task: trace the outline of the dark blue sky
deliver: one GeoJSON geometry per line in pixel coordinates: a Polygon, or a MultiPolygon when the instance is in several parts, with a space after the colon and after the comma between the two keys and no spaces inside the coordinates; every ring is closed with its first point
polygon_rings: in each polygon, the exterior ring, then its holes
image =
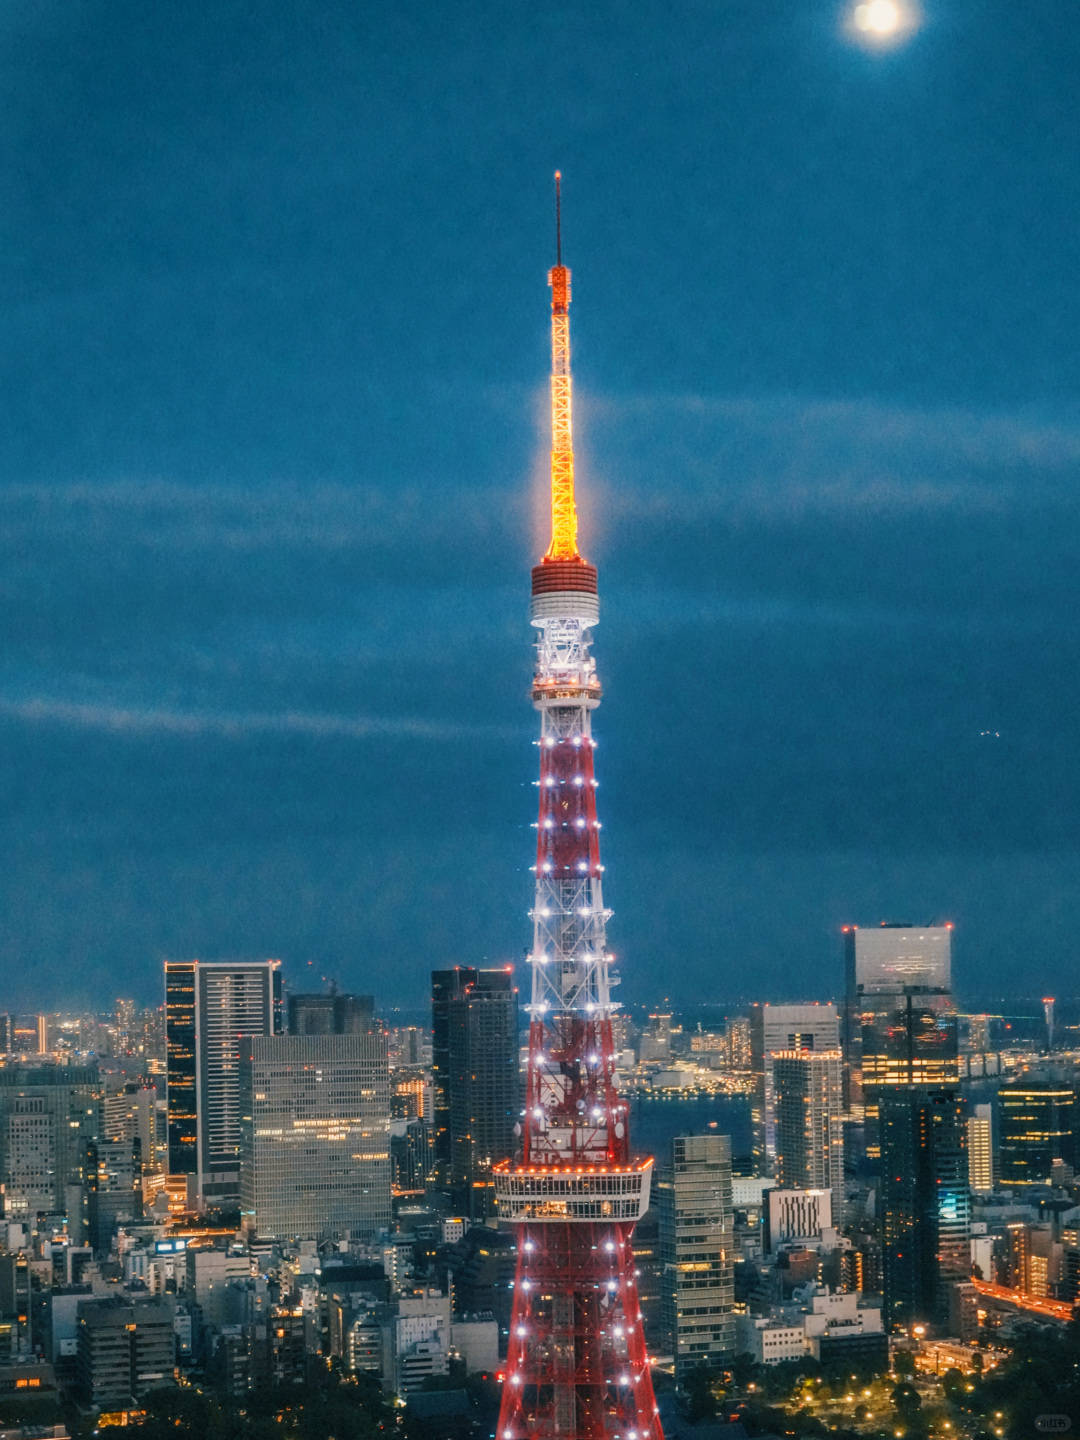
{"type": "Polygon", "coordinates": [[[0,1006],[158,999],[163,956],[282,956],[292,976],[332,974],[391,1003],[419,1004],[431,966],[519,958],[528,940],[533,767],[527,569],[542,545],[551,171],[564,169],[585,548],[602,569],[600,777],[612,935],[629,999],[827,996],[838,988],[840,923],[952,918],[960,990],[1074,993],[1080,908],[1080,12],[1071,0],[923,0],[923,27],[904,47],[872,55],[851,44],[838,0],[593,0],[551,5],[140,0],[26,0],[0,15],[0,847],[0,1006]]]}

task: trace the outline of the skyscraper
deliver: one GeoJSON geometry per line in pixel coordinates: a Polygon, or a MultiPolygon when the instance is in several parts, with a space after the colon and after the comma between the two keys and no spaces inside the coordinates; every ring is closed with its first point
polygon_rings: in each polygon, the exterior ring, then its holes
{"type": "Polygon", "coordinates": [[[967,1119],[967,1139],[969,1187],[973,1192],[986,1194],[993,1191],[993,1163],[992,1106],[987,1103],[974,1106],[974,1113],[967,1119]]]}
{"type": "Polygon", "coordinates": [[[1001,1181],[1003,1185],[1046,1185],[1050,1183],[1053,1160],[1062,1160],[1073,1166],[1076,1152],[1077,1104],[1074,1088],[1061,1082],[1020,1080],[1002,1087],[999,1094],[1001,1181]]]}
{"type": "Polygon", "coordinates": [[[773,1058],[773,1080],[776,1120],[776,1173],[779,1185],[786,1189],[831,1190],[833,1222],[840,1225],[843,1215],[844,1186],[841,1054],[839,1050],[818,1052],[780,1052],[773,1058]]]}
{"type": "Polygon", "coordinates": [[[779,1053],[837,1051],[840,1045],[839,1020],[835,1006],[828,1004],[783,1005],[755,1004],[750,1011],[751,1068],[754,1085],[751,1101],[753,1132],[753,1155],[756,1173],[770,1176],[775,1172],[776,1154],[776,1123],[773,1081],[773,1057],[779,1053]]]}
{"type": "Polygon", "coordinates": [[[964,1109],[958,1089],[952,1087],[884,1086],[880,1088],[881,1202],[884,1320],[887,1331],[919,1322],[932,1327],[947,1327],[950,1285],[970,1279],[970,1214],[964,1109]]]}
{"type": "Polygon", "coordinates": [[[280,961],[245,962],[170,961],[165,963],[167,1046],[169,1173],[195,1176],[203,1205],[236,1205],[240,1196],[239,1042],[242,1035],[280,1034],[282,1001],[280,961]]]}
{"type": "Polygon", "coordinates": [[[726,1135],[678,1137],[672,1141],[670,1163],[657,1177],[656,1205],[658,1210],[661,1295],[661,1321],[667,1343],[675,1357],[677,1380],[701,1363],[715,1368],[731,1362],[735,1351],[732,1190],[730,1140],[726,1135]]]}
{"type": "Polygon", "coordinates": [[[142,1219],[143,1208],[141,1142],[136,1136],[130,1139],[104,1139],[89,1142],[86,1149],[84,1172],[84,1199],[85,1241],[97,1252],[107,1254],[120,1225],[142,1219]]]}
{"type": "Polygon", "coordinates": [[[352,1238],[366,1242],[391,1221],[390,1140],[390,1096],[386,1035],[380,1031],[348,1035],[244,1036],[240,1053],[239,1107],[241,1124],[241,1207],[245,1220],[259,1236],[284,1240],[352,1238]]]}
{"type": "Polygon", "coordinates": [[[157,1089],[139,1082],[125,1082],[121,1089],[107,1092],[104,1098],[103,1109],[102,1138],[111,1141],[127,1141],[139,1139],[143,1172],[156,1168],[159,1162],[158,1149],[157,1089]]]}
{"type": "Polygon", "coordinates": [[[68,1066],[6,1066],[0,1069],[0,1179],[5,1184],[4,1209],[8,1220],[32,1220],[40,1213],[63,1213],[73,1206],[80,1207],[87,1145],[100,1135],[103,1087],[96,1068],[68,1066]],[[72,1196],[69,1187],[81,1187],[72,1196]]]}
{"type": "Polygon", "coordinates": [[[844,927],[845,991],[842,1044],[844,1055],[844,1101],[847,1111],[865,1110],[867,1155],[879,1155],[878,1088],[889,1085],[949,1085],[958,1081],[957,1024],[951,989],[951,925],[919,927],[887,924],[874,928],[844,927]]]}
{"type": "Polygon", "coordinates": [[[464,967],[432,973],[433,1046],[433,1081],[435,1112],[435,1159],[441,1176],[454,1197],[457,1208],[476,1219],[489,1214],[493,1202],[492,1165],[511,1156],[520,1109],[519,1088],[517,996],[510,968],[477,970],[464,967]]]}
{"type": "Polygon", "coordinates": [[[374,1024],[374,998],[370,995],[342,994],[333,987],[326,993],[288,993],[287,1000],[288,1034],[295,1035],[336,1034],[361,1034],[369,1032],[374,1024]]]}

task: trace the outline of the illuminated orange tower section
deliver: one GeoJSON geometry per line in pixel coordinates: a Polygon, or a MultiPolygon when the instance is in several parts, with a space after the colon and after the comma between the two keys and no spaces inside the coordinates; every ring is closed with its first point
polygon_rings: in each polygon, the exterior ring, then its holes
{"type": "Polygon", "coordinates": [[[603,900],[591,716],[602,696],[591,651],[591,629],[599,621],[597,571],[578,554],[574,486],[569,330],[570,272],[561,262],[561,199],[557,174],[557,262],[548,275],[552,296],[552,541],[532,575],[531,623],[539,631],[532,699],[541,719],[538,835],[533,930],[529,1061],[519,1158],[495,1169],[499,1216],[517,1225],[518,1249],[513,1314],[497,1440],[663,1440],[648,1365],[630,1241],[634,1225],[648,1207],[653,1161],[631,1158],[627,1106],[616,1093],[610,991],[617,981],[606,945],[607,912],[603,900]]]}

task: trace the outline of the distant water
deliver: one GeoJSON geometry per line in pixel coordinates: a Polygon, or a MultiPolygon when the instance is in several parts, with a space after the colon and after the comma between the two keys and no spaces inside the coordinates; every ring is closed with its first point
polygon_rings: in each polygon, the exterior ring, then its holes
{"type": "Polygon", "coordinates": [[[631,1096],[630,1123],[631,1147],[635,1154],[652,1154],[660,1165],[669,1161],[671,1140],[677,1136],[701,1134],[726,1134],[730,1136],[733,1157],[749,1154],[751,1147],[750,1103],[748,1097],[706,1093],[669,1098],[639,1093],[631,1096]]]}

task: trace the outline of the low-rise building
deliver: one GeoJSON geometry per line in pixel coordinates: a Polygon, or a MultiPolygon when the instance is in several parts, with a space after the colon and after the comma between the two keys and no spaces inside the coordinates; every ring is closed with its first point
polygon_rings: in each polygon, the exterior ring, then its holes
{"type": "Polygon", "coordinates": [[[466,1314],[452,1318],[450,1333],[450,1349],[465,1365],[467,1374],[496,1373],[499,1364],[498,1327],[494,1316],[490,1314],[466,1314]]]}
{"type": "Polygon", "coordinates": [[[833,1293],[826,1291],[812,1295],[804,1322],[808,1350],[822,1363],[849,1358],[852,1364],[865,1367],[880,1362],[883,1369],[888,1357],[888,1343],[884,1332],[880,1307],[867,1304],[855,1293],[833,1293]]]}
{"type": "Polygon", "coordinates": [[[232,1318],[230,1311],[230,1282],[248,1277],[251,1273],[251,1259],[246,1253],[221,1250],[199,1250],[189,1249],[186,1254],[186,1277],[188,1295],[201,1308],[204,1325],[214,1327],[228,1324],[232,1318]]]}
{"type": "Polygon", "coordinates": [[[78,1308],[77,1321],[76,1386],[83,1403],[96,1407],[123,1406],[150,1390],[172,1382],[175,1375],[174,1305],[170,1302],[152,1301],[143,1304],[93,1303],[78,1308]]]}
{"type": "Polygon", "coordinates": [[[384,1379],[398,1395],[405,1396],[420,1388],[425,1379],[449,1374],[451,1317],[450,1298],[433,1289],[398,1298],[396,1313],[387,1318],[383,1335],[384,1379]]]}
{"type": "Polygon", "coordinates": [[[737,1349],[740,1354],[750,1354],[758,1364],[777,1364],[785,1361],[803,1358],[808,1353],[804,1325],[785,1320],[739,1314],[736,1318],[737,1349]]]}
{"type": "Polygon", "coordinates": [[[750,1354],[760,1364],[775,1364],[809,1355],[823,1363],[847,1361],[862,1368],[884,1366],[888,1358],[887,1338],[884,1333],[880,1308],[865,1302],[855,1293],[840,1293],[808,1287],[809,1292],[800,1304],[775,1306],[765,1315],[741,1315],[737,1317],[738,1352],[750,1354]]]}

